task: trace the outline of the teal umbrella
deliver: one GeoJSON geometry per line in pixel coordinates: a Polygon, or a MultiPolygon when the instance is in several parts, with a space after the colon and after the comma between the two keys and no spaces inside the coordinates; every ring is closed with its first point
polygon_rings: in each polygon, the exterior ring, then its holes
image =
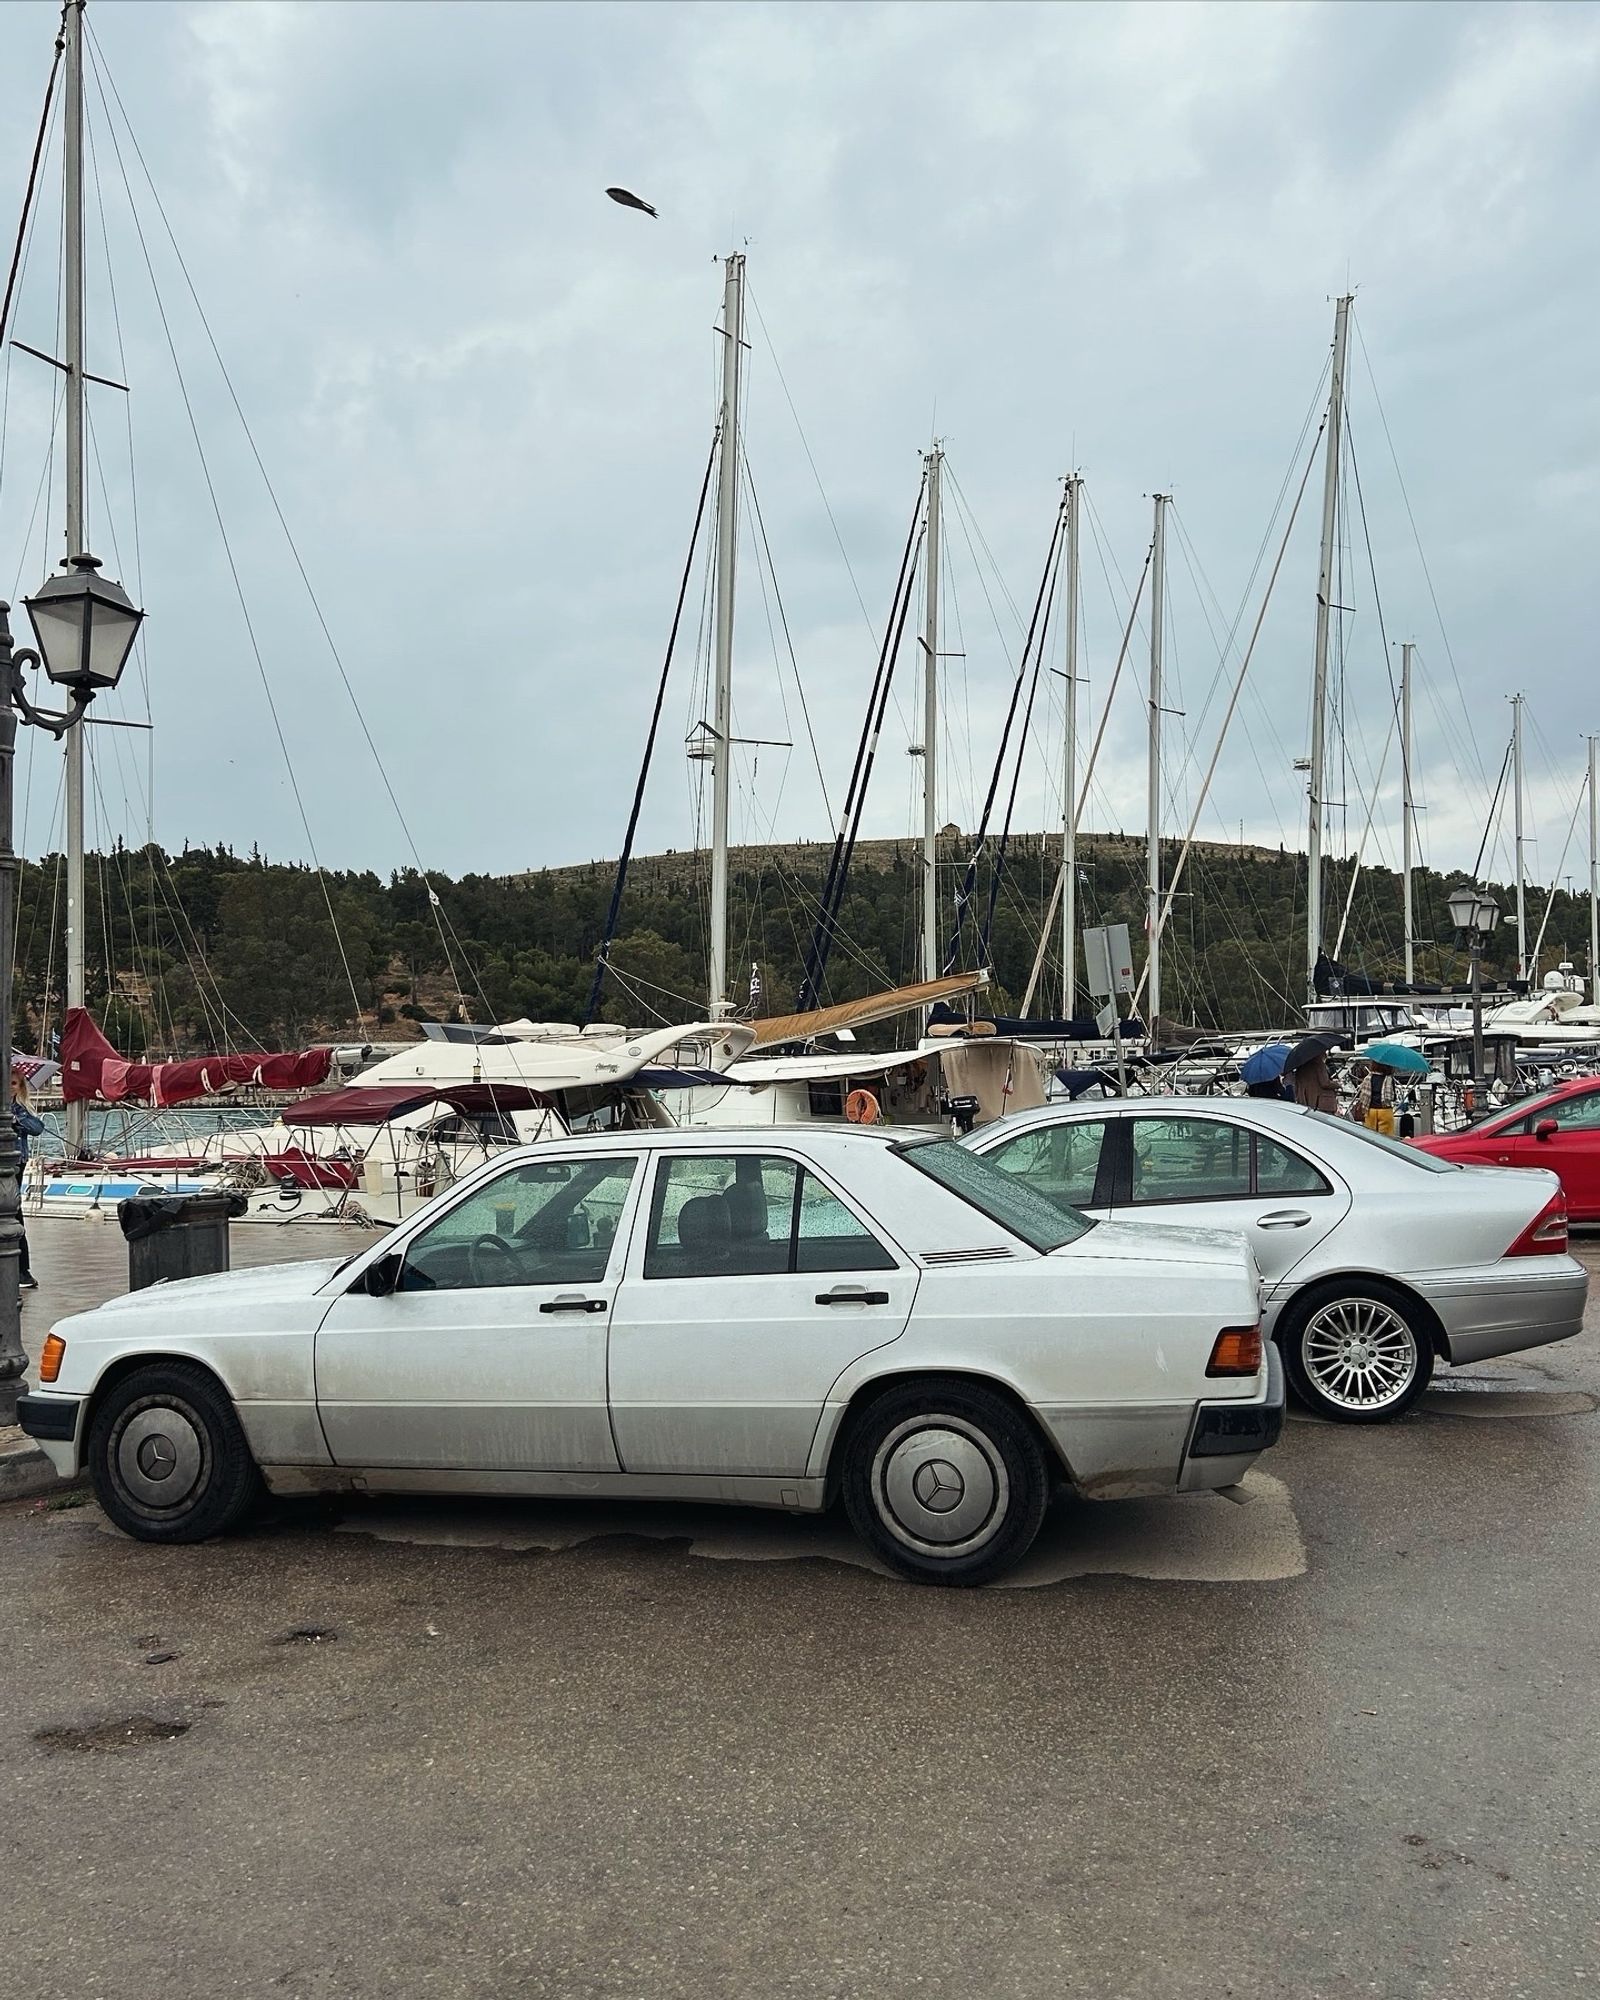
{"type": "Polygon", "coordinates": [[[1401,1075],[1420,1077],[1429,1074],[1428,1059],[1418,1050],[1394,1041],[1382,1041],[1370,1045],[1361,1052],[1364,1057],[1401,1075]]]}

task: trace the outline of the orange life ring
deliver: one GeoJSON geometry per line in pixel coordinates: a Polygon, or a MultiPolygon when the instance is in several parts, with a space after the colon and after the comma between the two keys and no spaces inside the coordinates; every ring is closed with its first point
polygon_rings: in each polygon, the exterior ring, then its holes
{"type": "Polygon", "coordinates": [[[856,1124],[875,1124],[881,1118],[881,1108],[875,1093],[863,1088],[857,1088],[849,1091],[844,1104],[844,1114],[847,1121],[856,1124]]]}

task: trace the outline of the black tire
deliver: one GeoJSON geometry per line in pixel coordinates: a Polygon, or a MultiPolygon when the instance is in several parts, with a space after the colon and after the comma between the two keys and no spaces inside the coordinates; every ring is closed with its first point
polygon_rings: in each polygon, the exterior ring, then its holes
{"type": "Polygon", "coordinates": [[[86,1456],[96,1496],[104,1512],[121,1530],[142,1541],[191,1544],[226,1532],[241,1520],[261,1493],[261,1481],[229,1397],[207,1371],[190,1363],[162,1362],[142,1367],[115,1384],[97,1404],[90,1427],[86,1456]]]}
{"type": "Polygon", "coordinates": [[[1051,1482],[1044,1451],[1031,1425],[1001,1396],[979,1385],[950,1378],[931,1378],[890,1389],[864,1412],[847,1439],[842,1485],[846,1509],[857,1534],[882,1561],[913,1580],[953,1586],[975,1586],[994,1580],[1019,1562],[1036,1538],[1048,1502],[1051,1482]]]}
{"type": "Polygon", "coordinates": [[[1276,1332],[1288,1382],[1301,1402],[1314,1412],[1335,1422],[1370,1425],[1395,1421],[1413,1406],[1431,1381],[1435,1356],[1432,1333],[1413,1301],[1403,1293],[1376,1280],[1351,1280],[1290,1302],[1276,1332]]]}

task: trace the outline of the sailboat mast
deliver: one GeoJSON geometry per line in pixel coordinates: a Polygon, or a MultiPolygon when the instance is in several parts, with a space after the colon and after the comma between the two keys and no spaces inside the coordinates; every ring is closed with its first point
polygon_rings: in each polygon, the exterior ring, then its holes
{"type": "Polygon", "coordinates": [[[1322,849],[1326,753],[1327,680],[1342,443],[1344,392],[1350,294],[1337,299],[1325,444],[1324,490],[1318,577],[1308,806],[1307,995],[1316,999],[1316,965],[1321,952],[1322,914],[1322,849]]]}
{"type": "Polygon", "coordinates": [[[937,883],[938,803],[939,637],[942,483],[942,447],[936,439],[924,459],[927,483],[925,561],[923,765],[922,950],[922,978],[935,980],[941,972],[937,883]]]}
{"type": "Polygon", "coordinates": [[[1078,811],[1076,775],[1077,747],[1077,664],[1080,570],[1079,538],[1081,477],[1075,473],[1066,478],[1066,555],[1063,807],[1062,892],[1062,1019],[1072,1019],[1075,1005],[1076,896],[1077,877],[1076,830],[1078,811]]]}
{"type": "Polygon", "coordinates": [[[1411,641],[1402,644],[1400,697],[1401,707],[1403,919],[1404,939],[1404,979],[1409,988],[1415,980],[1413,852],[1414,808],[1412,790],[1412,678],[1414,646],[1411,641]]]}
{"type": "Polygon", "coordinates": [[[1155,494],[1151,573],[1151,622],[1148,701],[1149,715],[1146,922],[1147,939],[1147,1020],[1151,1039],[1156,1039],[1161,1008],[1160,967],[1160,926],[1162,881],[1160,839],[1163,690],[1163,637],[1165,569],[1165,511],[1171,496],[1155,494]]]}
{"type": "Polygon", "coordinates": [[[1524,850],[1524,779],[1522,725],[1523,696],[1519,693],[1512,697],[1513,731],[1514,825],[1518,977],[1525,980],[1530,976],[1527,949],[1524,850]]]}
{"type": "Polygon", "coordinates": [[[728,844],[732,735],[732,662],[736,566],[740,391],[743,344],[744,255],[736,253],[725,259],[725,279],[716,547],[712,761],[713,788],[708,987],[709,1018],[720,1019],[730,1011],[727,983],[728,919],[728,844]]]}
{"type": "MultiPolygon", "coordinates": [[[[82,0],[69,0],[63,15],[65,97],[63,107],[65,279],[66,559],[85,552],[84,495],[84,285],[82,0]]],[[[67,730],[64,741],[67,868],[66,899],[66,972],[68,1008],[83,1008],[86,1000],[86,980],[83,728],[81,722],[67,730]]],[[[82,1153],[86,1129],[86,1105],[78,1100],[66,1106],[66,1143],[69,1158],[82,1153]]]]}
{"type": "Polygon", "coordinates": [[[1596,777],[1597,773],[1596,736],[1588,736],[1589,877],[1589,967],[1592,1004],[1600,1008],[1600,813],[1597,809],[1596,777]]]}

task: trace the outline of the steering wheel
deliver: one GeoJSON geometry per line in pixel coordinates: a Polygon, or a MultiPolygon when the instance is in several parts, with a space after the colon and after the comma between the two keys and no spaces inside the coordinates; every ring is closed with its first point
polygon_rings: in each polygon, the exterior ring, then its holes
{"type": "Polygon", "coordinates": [[[521,1268],[516,1249],[504,1238],[491,1232],[475,1238],[468,1247],[467,1258],[469,1274],[475,1287],[486,1288],[520,1280],[521,1268]],[[488,1257],[489,1252],[496,1252],[496,1258],[488,1257]],[[505,1261],[496,1268],[497,1258],[505,1261]]]}

